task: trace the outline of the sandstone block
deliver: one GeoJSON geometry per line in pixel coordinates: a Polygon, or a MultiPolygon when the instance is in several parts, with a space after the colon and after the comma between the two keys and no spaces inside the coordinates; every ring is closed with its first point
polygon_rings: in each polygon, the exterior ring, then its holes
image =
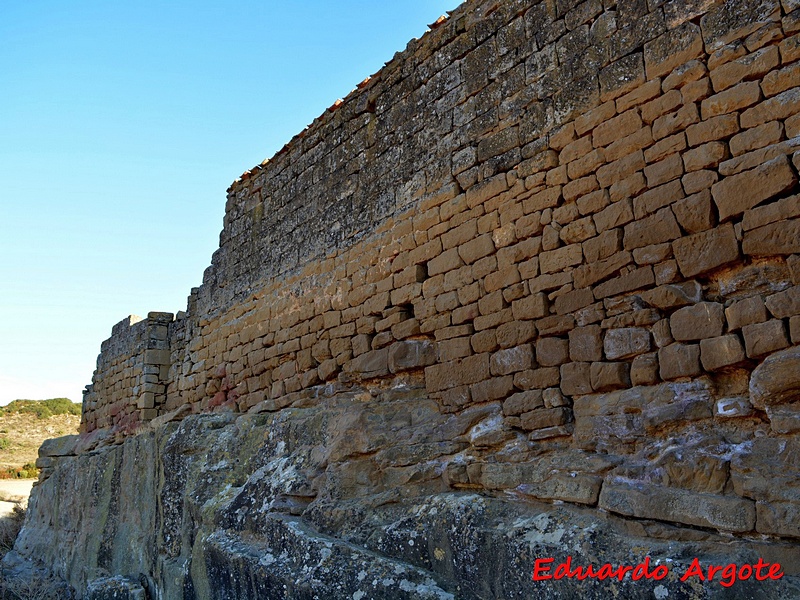
{"type": "Polygon", "coordinates": [[[743,83],[707,98],[702,101],[701,108],[703,120],[709,119],[719,115],[731,113],[753,105],[757,103],[761,97],[761,90],[758,82],[752,81],[743,83]]]}
{"type": "Polygon", "coordinates": [[[721,142],[708,142],[689,151],[683,155],[683,159],[686,172],[690,172],[705,169],[715,168],[724,160],[728,157],[728,150],[727,145],[721,142]]]}
{"type": "Polygon", "coordinates": [[[513,315],[516,320],[528,320],[537,319],[546,316],[549,311],[547,295],[540,292],[512,301],[512,309],[513,315]]]}
{"type": "Polygon", "coordinates": [[[581,264],[583,258],[582,249],[580,244],[573,244],[546,252],[542,252],[539,256],[540,269],[542,274],[546,274],[564,270],[567,267],[581,264]]]}
{"type": "Polygon", "coordinates": [[[800,537],[800,501],[757,501],[756,506],[756,512],[757,518],[756,529],[759,533],[777,536],[783,536],[800,537]]]}
{"type": "Polygon", "coordinates": [[[385,348],[377,350],[373,350],[357,357],[344,364],[343,368],[343,372],[365,378],[369,378],[385,376],[389,373],[388,360],[388,349],[385,348]]]}
{"type": "Polygon", "coordinates": [[[436,361],[436,348],[433,342],[426,340],[410,340],[395,343],[388,348],[388,368],[391,373],[397,373],[403,371],[433,365],[436,361]]]}
{"type": "MultiPolygon", "coordinates": [[[[643,105],[640,108],[644,123],[652,124],[657,118],[674,110],[681,106],[681,93],[677,90],[673,89],[668,91],[643,105]]],[[[652,160],[648,158],[648,161],[652,160]]]]}
{"type": "Polygon", "coordinates": [[[796,286],[787,290],[768,296],[765,303],[771,314],[778,319],[788,318],[796,315],[800,315],[800,286],[796,286]]]}
{"type": "MultiPolygon", "coordinates": [[[[485,234],[465,242],[458,247],[458,256],[467,264],[471,264],[482,258],[495,252],[495,248],[491,234],[485,234]]],[[[429,271],[429,275],[433,275],[437,274],[429,271]]],[[[454,261],[456,265],[458,261],[454,261]]]]}
{"type": "Polygon", "coordinates": [[[517,347],[500,350],[492,354],[490,361],[490,373],[495,376],[511,374],[520,371],[531,369],[533,365],[533,352],[532,348],[528,343],[517,347]]]}
{"type": "Polygon", "coordinates": [[[582,288],[565,294],[556,298],[554,305],[556,313],[560,315],[571,314],[593,303],[594,297],[591,288],[582,288]]]}
{"type": "MultiPolygon", "coordinates": [[[[452,248],[436,256],[429,261],[427,266],[429,276],[433,276],[442,273],[456,269],[464,265],[464,263],[460,257],[457,248],[452,248]]],[[[491,243],[491,236],[489,236],[489,240],[491,243]]]]}
{"type": "Polygon", "coordinates": [[[791,189],[798,182],[786,156],[781,155],[754,169],[727,177],[712,187],[712,194],[717,205],[721,221],[740,214],[767,199],[791,189]]]}
{"type": "Polygon", "coordinates": [[[560,379],[560,370],[556,367],[545,367],[517,373],[514,376],[514,383],[515,387],[525,390],[540,390],[559,385],[560,379]]]}
{"type": "Polygon", "coordinates": [[[772,121],[748,130],[747,130],[732,137],[729,142],[731,152],[733,156],[738,156],[757,149],[780,142],[783,131],[783,126],[781,122],[777,121],[772,121]]]}
{"type": "Polygon", "coordinates": [[[583,242],[582,246],[585,260],[587,263],[591,263],[606,259],[612,256],[622,250],[623,230],[618,228],[605,231],[599,235],[583,242]]]}
{"type": "Polygon", "coordinates": [[[713,229],[678,239],[673,242],[673,250],[682,274],[686,277],[693,277],[707,272],[738,259],[739,255],[739,247],[732,224],[728,223],[713,229]]]}
{"type": "Polygon", "coordinates": [[[674,488],[665,487],[643,482],[634,482],[621,479],[614,479],[605,481],[600,494],[598,505],[606,510],[620,514],[642,518],[669,521],[733,532],[747,532],[755,529],[756,513],[753,501],[731,496],[707,494],[674,488]]]}
{"type": "Polygon", "coordinates": [[[592,136],[592,143],[595,148],[605,146],[619,139],[634,133],[642,127],[642,122],[641,118],[636,110],[629,110],[622,114],[606,121],[594,129],[592,136]]]}
{"type": "Polygon", "coordinates": [[[784,324],[781,320],[774,319],[766,322],[743,326],[742,333],[744,337],[747,356],[751,358],[759,358],[776,351],[784,349],[790,345],[784,324]]]}
{"type": "Polygon", "coordinates": [[[505,398],[513,391],[513,376],[505,376],[503,377],[494,377],[490,379],[470,385],[470,394],[473,402],[478,403],[488,402],[505,398]]]}
{"type": "Polygon", "coordinates": [[[701,286],[695,281],[687,281],[680,283],[662,285],[655,288],[641,293],[641,298],[648,304],[660,309],[669,309],[682,307],[699,302],[702,292],[701,286]]]}
{"type": "Polygon", "coordinates": [[[630,365],[626,362],[593,362],[590,369],[591,383],[591,387],[597,392],[607,392],[630,387],[631,383],[630,372],[630,365]]]}
{"type": "Polygon", "coordinates": [[[694,147],[698,145],[728,137],[739,131],[738,115],[734,114],[726,114],[714,117],[693,125],[687,128],[686,133],[689,146],[694,147]]]}
{"type": "Polygon", "coordinates": [[[601,233],[627,224],[634,220],[632,201],[628,197],[613,203],[598,213],[593,216],[597,232],[601,233]]]}
{"type": "Polygon", "coordinates": [[[697,194],[692,195],[677,202],[671,207],[681,227],[690,234],[696,233],[710,229],[716,225],[715,214],[712,205],[711,196],[710,192],[706,189],[697,194]]]}
{"type": "Polygon", "coordinates": [[[793,344],[800,344],[800,316],[795,316],[790,318],[790,338],[793,344]]]}
{"type": "Polygon", "coordinates": [[[670,317],[670,327],[673,337],[679,341],[690,341],[716,337],[721,335],[724,329],[725,323],[724,309],[722,304],[711,302],[702,302],[679,309],[670,317]]]}
{"type": "Polygon", "coordinates": [[[760,296],[753,296],[735,302],[726,309],[726,318],[728,322],[729,330],[734,331],[744,326],[764,322],[769,318],[764,301],[760,296]]]}
{"type": "Polygon", "coordinates": [[[745,352],[741,342],[736,334],[730,334],[724,336],[701,340],[700,344],[702,365],[705,370],[709,371],[713,371],[739,363],[745,359],[745,352]]]}
{"type": "Polygon", "coordinates": [[[426,389],[430,392],[435,392],[478,382],[490,378],[489,363],[489,356],[486,352],[457,360],[433,365],[425,368],[426,389]]]}
{"type": "Polygon", "coordinates": [[[522,414],[521,419],[522,428],[526,430],[535,430],[562,425],[568,422],[571,417],[571,412],[569,408],[565,407],[560,407],[551,409],[541,408],[522,414]]]}
{"type": "Polygon", "coordinates": [[[551,367],[558,366],[569,361],[569,345],[568,340],[554,337],[547,337],[536,340],[536,357],[539,364],[545,367],[551,367]]]}
{"type": "Polygon", "coordinates": [[[597,286],[594,290],[595,297],[597,300],[647,287],[653,285],[655,281],[654,272],[652,266],[645,266],[605,282],[597,286]]]}
{"type": "Polygon", "coordinates": [[[693,103],[682,106],[678,111],[660,117],[654,121],[652,128],[652,132],[654,140],[659,140],[686,128],[700,121],[700,116],[696,105],[693,103]]]}
{"type": "Polygon", "coordinates": [[[762,409],[767,406],[774,406],[795,401],[800,390],[800,348],[794,347],[773,354],[766,358],[752,373],[749,386],[750,400],[755,407],[762,409]]]}
{"type": "Polygon", "coordinates": [[[589,363],[583,362],[572,362],[561,365],[560,369],[561,387],[561,392],[568,396],[574,396],[591,393],[592,389],[590,379],[590,367],[589,363]]]}
{"type": "Polygon", "coordinates": [[[660,210],[653,215],[628,224],[624,229],[624,246],[626,251],[645,246],[674,240],[681,237],[680,229],[670,208],[666,207],[660,210]]]}
{"type": "Polygon", "coordinates": [[[688,345],[675,343],[658,350],[658,357],[661,379],[666,380],[676,379],[686,377],[695,377],[701,374],[700,361],[700,349],[699,345],[688,345]]]}
{"type": "Polygon", "coordinates": [[[668,318],[661,319],[653,325],[652,332],[655,343],[658,348],[661,348],[670,344],[675,341],[671,334],[670,323],[668,318]]]}
{"type": "Polygon", "coordinates": [[[596,173],[597,179],[601,187],[606,187],[610,186],[616,182],[623,181],[638,171],[642,170],[645,166],[644,154],[640,149],[599,168],[596,173]]]}
{"type": "Polygon", "coordinates": [[[719,180],[719,176],[716,171],[708,170],[701,170],[684,175],[681,181],[686,194],[695,194],[702,191],[710,189],[712,185],[719,180]]]}
{"type": "Polygon", "coordinates": [[[575,325],[575,318],[571,315],[552,315],[538,320],[536,323],[540,336],[550,336],[561,335],[570,331],[575,325]]]}
{"type": "Polygon", "coordinates": [[[539,482],[521,484],[515,489],[524,494],[537,498],[549,500],[558,500],[581,504],[596,505],[602,481],[600,477],[592,475],[577,475],[573,473],[564,474],[557,473],[552,475],[546,480],[539,482]]]}
{"type": "Polygon", "coordinates": [[[589,326],[575,328],[569,332],[569,356],[572,361],[581,362],[590,362],[602,360],[603,345],[601,328],[597,325],[587,325],[589,326]]]}
{"type": "MultiPolygon", "coordinates": [[[[613,99],[628,93],[634,94],[636,88],[644,83],[645,79],[643,62],[641,53],[632,53],[603,68],[600,72],[599,77],[601,100],[613,99]]],[[[618,101],[617,108],[621,113],[628,108],[631,102],[624,102],[621,106],[618,101]]]]}
{"type": "Polygon", "coordinates": [[[742,244],[742,250],[744,254],[754,256],[767,256],[785,254],[792,254],[800,252],[800,219],[790,219],[761,227],[745,232],[742,244]]]}
{"type": "Polygon", "coordinates": [[[744,111],[740,117],[740,123],[743,128],[752,128],[775,119],[784,120],[800,111],[800,87],[793,87],[756,105],[744,111]]]}
{"type": "Polygon", "coordinates": [[[144,355],[144,363],[151,365],[170,365],[170,350],[146,349],[144,355]]]}
{"type": "Polygon", "coordinates": [[[648,352],[651,348],[651,341],[650,334],[647,329],[635,327],[611,329],[606,332],[603,344],[606,358],[610,360],[615,360],[629,358],[648,352]]]}
{"type": "Polygon", "coordinates": [[[703,51],[703,42],[700,27],[693,23],[687,22],[666,32],[654,40],[646,43],[644,47],[644,56],[646,75],[648,80],[668,74],[677,67],[701,55],[703,51]]]}
{"type": "Polygon", "coordinates": [[[652,352],[637,356],[632,360],[630,374],[631,384],[635,386],[642,385],[648,386],[656,384],[659,380],[659,370],[658,357],[656,352],[652,352]]]}
{"type": "Polygon", "coordinates": [[[743,230],[746,231],[782,220],[794,217],[800,216],[800,195],[796,195],[790,197],[781,199],[775,202],[746,211],[743,216],[742,225],[743,230]]]}
{"type": "Polygon", "coordinates": [[[741,58],[727,63],[711,71],[711,79],[715,91],[722,91],[746,79],[753,79],[760,78],[780,64],[780,58],[778,48],[774,46],[768,46],[741,58]]]}
{"type": "Polygon", "coordinates": [[[514,416],[535,410],[535,409],[544,407],[541,390],[528,390],[522,392],[516,393],[508,397],[503,403],[503,413],[507,416],[514,416]]]}

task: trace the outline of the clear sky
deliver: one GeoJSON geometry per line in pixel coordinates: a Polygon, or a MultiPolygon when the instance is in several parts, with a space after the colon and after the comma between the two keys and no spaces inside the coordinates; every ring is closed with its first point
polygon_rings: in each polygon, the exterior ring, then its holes
{"type": "Polygon", "coordinates": [[[0,374],[0,405],[13,399],[64,396],[80,402],[83,387],[90,382],[101,341],[109,336],[112,325],[129,314],[183,310],[191,287],[199,285],[221,231],[227,186],[242,173],[271,155],[365,77],[373,73],[445,11],[457,7],[458,0],[273,1],[157,0],[36,0],[6,0],[0,11],[0,374]]]}

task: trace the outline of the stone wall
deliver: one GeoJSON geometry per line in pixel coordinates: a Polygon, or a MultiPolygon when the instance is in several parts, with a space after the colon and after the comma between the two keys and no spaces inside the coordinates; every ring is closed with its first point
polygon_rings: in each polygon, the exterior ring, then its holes
{"type": "Polygon", "coordinates": [[[143,327],[116,330],[100,356],[92,390],[85,398],[82,431],[129,431],[154,417],[217,410],[267,412],[306,406],[355,384],[380,389],[417,379],[444,414],[495,406],[500,411],[470,434],[468,448],[453,455],[440,476],[451,489],[512,490],[527,497],[599,507],[616,514],[742,534],[799,537],[800,339],[800,153],[800,10],[795,0],[618,0],[468,1],[329,110],[269,161],[244,174],[229,190],[223,233],[201,287],[192,291],[186,316],[169,324],[168,335],[143,354],[143,327]]]}

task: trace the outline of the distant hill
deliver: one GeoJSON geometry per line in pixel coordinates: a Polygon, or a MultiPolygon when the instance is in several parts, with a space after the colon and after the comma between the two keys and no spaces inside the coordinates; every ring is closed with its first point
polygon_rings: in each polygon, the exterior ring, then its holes
{"type": "Polygon", "coordinates": [[[45,439],[77,433],[80,421],[81,405],[73,402],[66,398],[55,398],[44,400],[31,400],[23,399],[15,400],[0,409],[0,478],[29,478],[38,476],[38,471],[34,465],[38,452],[38,448],[45,439]]]}

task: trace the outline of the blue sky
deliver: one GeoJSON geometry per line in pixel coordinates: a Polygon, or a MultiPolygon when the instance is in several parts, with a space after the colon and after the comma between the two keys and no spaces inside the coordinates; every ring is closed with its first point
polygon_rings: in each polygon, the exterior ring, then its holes
{"type": "Polygon", "coordinates": [[[458,6],[457,0],[255,2],[72,0],[7,0],[0,10],[0,208],[0,405],[16,398],[68,397],[80,402],[83,386],[90,382],[101,341],[109,336],[112,325],[129,314],[145,315],[150,310],[184,310],[190,288],[200,284],[221,230],[226,187],[244,171],[270,156],[340,97],[381,66],[440,15],[458,6]]]}

